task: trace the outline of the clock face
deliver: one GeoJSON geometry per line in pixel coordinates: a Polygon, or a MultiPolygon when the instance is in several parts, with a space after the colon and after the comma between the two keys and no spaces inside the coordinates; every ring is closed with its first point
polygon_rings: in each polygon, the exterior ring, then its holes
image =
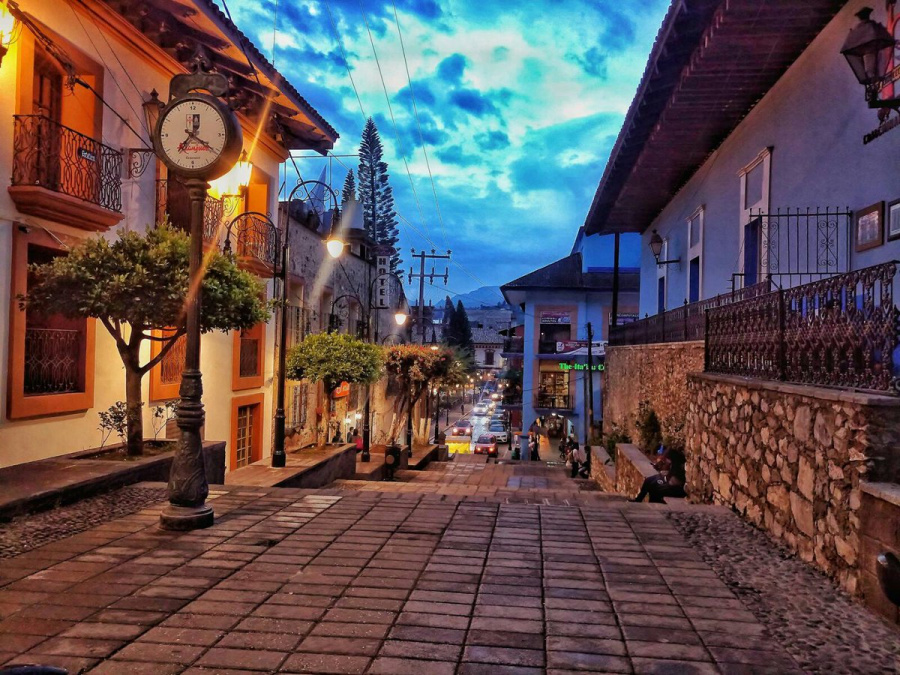
{"type": "Polygon", "coordinates": [[[159,125],[159,140],[160,148],[171,164],[188,172],[201,171],[216,162],[223,153],[228,137],[228,131],[222,114],[216,106],[202,99],[188,98],[177,103],[168,110],[159,125]]]}

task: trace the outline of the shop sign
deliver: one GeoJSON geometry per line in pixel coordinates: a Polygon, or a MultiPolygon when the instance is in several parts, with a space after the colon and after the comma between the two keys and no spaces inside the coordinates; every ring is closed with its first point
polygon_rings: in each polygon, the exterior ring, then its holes
{"type": "MultiPolygon", "coordinates": [[[[557,353],[563,353],[573,351],[579,349],[588,347],[588,340],[566,340],[564,341],[557,341],[556,345],[557,347],[557,353]]],[[[592,343],[592,349],[604,349],[604,342],[596,341],[592,343]]]]}
{"type": "MultiPolygon", "coordinates": [[[[582,364],[578,363],[574,364],[566,363],[559,363],[559,369],[563,371],[587,371],[588,367],[587,364],[582,364]]],[[[605,371],[605,364],[600,364],[593,364],[591,370],[596,371],[605,371]]]]}
{"type": "Polygon", "coordinates": [[[542,325],[553,324],[571,324],[570,316],[570,312],[553,312],[547,311],[545,312],[541,312],[540,317],[540,322],[542,325]]]}
{"type": "Polygon", "coordinates": [[[350,395],[350,384],[344,380],[338,387],[333,390],[332,394],[332,398],[334,399],[346,397],[350,395]]]}

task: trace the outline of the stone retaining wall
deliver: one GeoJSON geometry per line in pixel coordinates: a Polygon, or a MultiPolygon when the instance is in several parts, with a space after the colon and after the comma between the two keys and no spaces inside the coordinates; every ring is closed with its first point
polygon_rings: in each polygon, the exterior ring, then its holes
{"type": "Polygon", "coordinates": [[[658,472],[644,453],[633,444],[617,444],[616,449],[616,491],[631,498],[637,496],[646,478],[656,475],[658,472]]]}
{"type": "Polygon", "coordinates": [[[599,486],[604,492],[616,492],[616,467],[614,462],[607,451],[603,446],[589,446],[592,454],[591,463],[591,477],[599,486]]]}
{"type": "Polygon", "coordinates": [[[754,524],[770,532],[807,560],[836,578],[847,591],[856,592],[859,578],[861,478],[896,482],[900,441],[900,401],[889,397],[696,372],[687,377],[689,402],[686,428],[687,490],[692,500],[731,505],[754,524]]]}
{"type": "Polygon", "coordinates": [[[603,379],[603,410],[604,430],[608,432],[613,424],[625,430],[632,439],[636,439],[635,418],[640,402],[647,401],[656,413],[665,433],[683,428],[688,404],[687,374],[704,369],[704,346],[702,341],[631,346],[607,346],[603,379]]]}

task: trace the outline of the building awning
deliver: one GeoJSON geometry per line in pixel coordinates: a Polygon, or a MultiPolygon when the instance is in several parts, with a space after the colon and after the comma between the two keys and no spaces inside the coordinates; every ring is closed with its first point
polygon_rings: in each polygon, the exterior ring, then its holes
{"type": "Polygon", "coordinates": [[[715,149],[721,144],[844,5],[847,0],[674,0],[659,32],[642,79],[611,154],[585,222],[586,233],[643,232],[715,149]]]}

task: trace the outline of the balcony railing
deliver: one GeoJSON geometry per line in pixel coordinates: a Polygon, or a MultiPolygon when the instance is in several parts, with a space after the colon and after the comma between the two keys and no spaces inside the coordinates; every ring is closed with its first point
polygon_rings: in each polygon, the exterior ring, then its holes
{"type": "Polygon", "coordinates": [[[37,186],[95,204],[110,211],[120,213],[122,209],[121,183],[123,170],[123,153],[42,115],[15,115],[14,120],[13,160],[11,185],[16,186],[37,186]]]}
{"type": "Polygon", "coordinates": [[[524,338],[520,337],[515,337],[513,338],[508,338],[504,340],[503,351],[504,354],[523,354],[524,350],[524,338]]]}
{"type": "Polygon", "coordinates": [[[898,310],[894,303],[893,292],[897,263],[889,262],[788,289],[780,290],[707,311],[706,371],[806,384],[871,390],[897,394],[897,380],[894,375],[893,355],[898,345],[898,310]]]}
{"type": "Polygon", "coordinates": [[[555,409],[572,410],[572,405],[571,397],[566,394],[556,394],[548,392],[538,392],[535,397],[534,404],[535,408],[544,409],[555,409]]]}
{"type": "Polygon", "coordinates": [[[639,320],[610,328],[609,335],[609,345],[615,346],[703,340],[705,336],[705,319],[706,311],[712,308],[720,307],[768,293],[771,289],[769,280],[741,289],[689,304],[639,320]]]}
{"type": "MultiPolygon", "coordinates": [[[[181,186],[170,194],[169,179],[158,179],[156,183],[156,222],[160,223],[166,220],[175,227],[186,232],[190,231],[190,202],[185,188],[181,186]]],[[[207,196],[204,203],[203,226],[203,236],[205,242],[217,242],[220,228],[223,218],[223,200],[207,196]]]]}
{"type": "Polygon", "coordinates": [[[28,395],[55,394],[79,391],[81,354],[83,347],[83,331],[68,329],[58,329],[26,328],[25,346],[24,393],[28,395]]]}

